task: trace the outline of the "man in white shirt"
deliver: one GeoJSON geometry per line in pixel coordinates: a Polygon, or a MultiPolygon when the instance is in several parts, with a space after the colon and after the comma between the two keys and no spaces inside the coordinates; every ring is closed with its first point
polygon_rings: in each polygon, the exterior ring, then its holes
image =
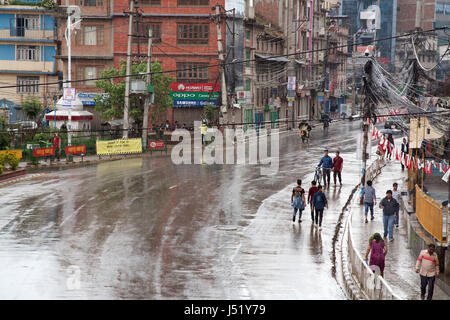
{"type": "MultiPolygon", "coordinates": [[[[398,189],[398,184],[396,183],[393,184],[392,197],[400,204],[401,193],[398,189]]],[[[397,229],[399,226],[399,211],[400,205],[397,209],[395,214],[394,215],[394,224],[397,229]]]]}

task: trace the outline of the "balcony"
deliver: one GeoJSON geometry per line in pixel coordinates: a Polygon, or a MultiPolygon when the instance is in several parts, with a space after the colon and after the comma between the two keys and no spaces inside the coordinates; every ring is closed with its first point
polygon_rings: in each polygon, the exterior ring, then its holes
{"type": "Polygon", "coordinates": [[[51,42],[56,41],[56,36],[54,30],[27,30],[23,28],[12,28],[8,29],[0,29],[0,40],[7,40],[30,41],[40,41],[51,42]]]}
{"type": "Polygon", "coordinates": [[[0,60],[0,70],[13,71],[18,71],[44,73],[54,73],[54,61],[18,61],[4,60],[0,60]]]}

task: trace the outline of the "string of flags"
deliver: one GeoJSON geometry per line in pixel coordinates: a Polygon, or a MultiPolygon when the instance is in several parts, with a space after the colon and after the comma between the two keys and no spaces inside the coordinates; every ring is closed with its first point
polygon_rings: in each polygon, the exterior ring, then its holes
{"type": "MultiPolygon", "coordinates": [[[[436,162],[435,160],[424,160],[420,157],[415,157],[414,155],[410,155],[401,151],[388,140],[383,133],[382,133],[371,123],[372,138],[378,141],[378,148],[380,151],[387,152],[395,156],[395,161],[399,161],[403,165],[409,169],[407,170],[415,170],[413,171],[422,170],[431,176],[433,168],[437,169],[439,173],[443,174],[443,179],[445,182],[449,182],[450,170],[450,166],[444,159],[440,162],[436,162]]],[[[386,117],[379,117],[379,122],[383,122],[386,121],[386,117]]]]}

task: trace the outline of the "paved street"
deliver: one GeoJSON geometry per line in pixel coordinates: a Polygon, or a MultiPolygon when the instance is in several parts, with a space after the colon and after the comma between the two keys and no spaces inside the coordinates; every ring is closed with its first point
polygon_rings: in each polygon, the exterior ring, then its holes
{"type": "Polygon", "coordinates": [[[85,299],[347,299],[342,286],[333,274],[332,240],[339,215],[352,190],[359,180],[359,161],[355,160],[356,133],[360,130],[360,122],[344,122],[331,126],[326,134],[321,128],[313,129],[310,146],[303,145],[295,132],[282,135],[280,145],[280,170],[277,176],[261,176],[258,165],[173,165],[169,157],[127,159],[81,168],[55,171],[0,189],[0,251],[0,298],[58,299],[62,298],[85,299]],[[322,232],[312,228],[309,209],[304,212],[302,225],[292,223],[290,194],[297,178],[305,180],[303,186],[307,189],[313,176],[313,170],[321,156],[325,146],[333,157],[335,149],[340,149],[344,161],[343,187],[331,185],[326,191],[331,207],[325,211],[322,232]],[[80,285],[74,288],[71,281],[79,273],[80,285]]]}

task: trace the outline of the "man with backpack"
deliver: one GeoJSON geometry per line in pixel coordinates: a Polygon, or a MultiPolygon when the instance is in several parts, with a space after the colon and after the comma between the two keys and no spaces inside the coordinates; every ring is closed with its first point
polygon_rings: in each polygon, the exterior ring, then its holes
{"type": "Polygon", "coordinates": [[[314,195],[312,205],[313,203],[313,209],[315,212],[315,226],[319,228],[320,231],[322,228],[321,226],[323,217],[323,213],[325,206],[328,210],[328,205],[327,200],[325,195],[322,191],[322,187],[323,186],[319,185],[318,190],[314,195]]]}
{"type": "Polygon", "coordinates": [[[303,180],[298,179],[297,182],[297,186],[293,188],[292,194],[291,197],[291,207],[294,209],[293,214],[293,220],[291,221],[295,222],[295,218],[298,210],[299,214],[298,223],[301,223],[302,212],[305,208],[305,192],[303,188],[301,187],[302,181],[303,180]]]}

